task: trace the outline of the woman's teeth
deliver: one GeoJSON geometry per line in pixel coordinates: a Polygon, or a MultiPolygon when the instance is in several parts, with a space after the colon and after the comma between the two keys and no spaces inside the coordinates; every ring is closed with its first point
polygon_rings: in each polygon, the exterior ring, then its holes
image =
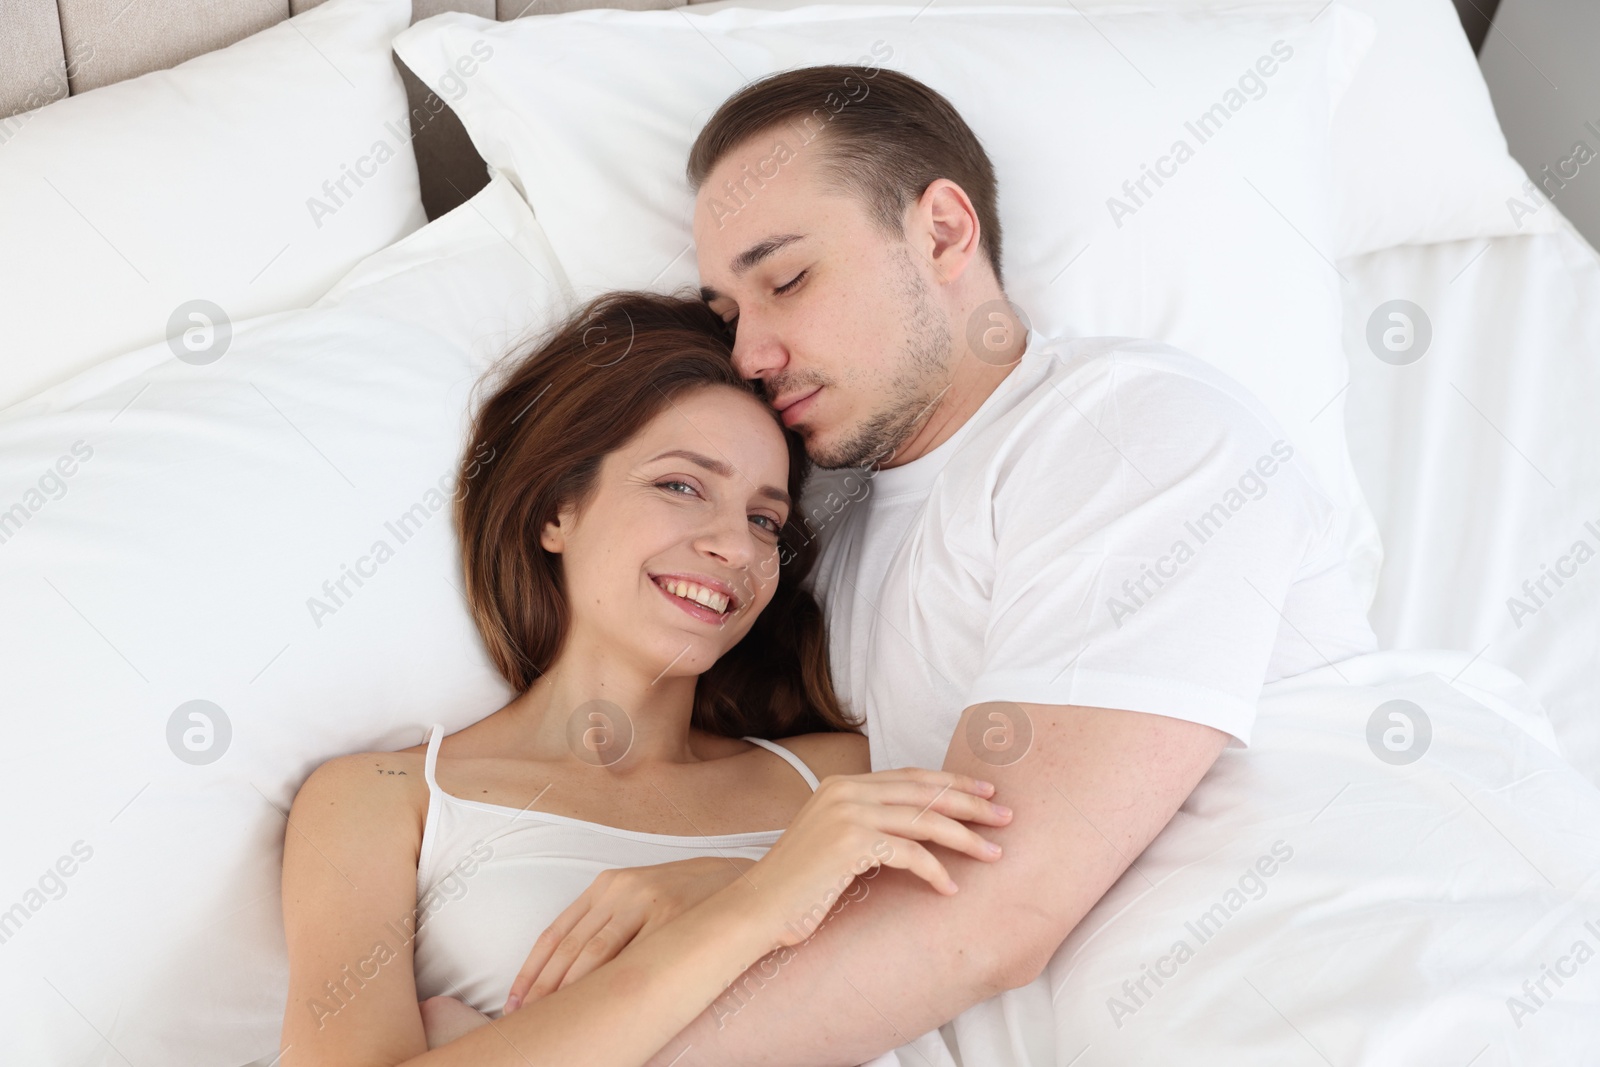
{"type": "Polygon", "coordinates": [[[670,593],[692,601],[719,613],[725,613],[730,602],[728,596],[719,592],[694,583],[681,580],[664,579],[658,583],[670,593]]]}

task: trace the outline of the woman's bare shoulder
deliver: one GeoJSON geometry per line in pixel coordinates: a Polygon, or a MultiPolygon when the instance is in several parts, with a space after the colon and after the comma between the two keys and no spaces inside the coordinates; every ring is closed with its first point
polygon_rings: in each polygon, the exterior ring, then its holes
{"type": "Polygon", "coordinates": [[[346,817],[355,817],[365,821],[390,817],[403,812],[410,816],[425,815],[428,796],[424,773],[425,745],[412,750],[360,752],[334,757],[319,765],[301,786],[296,798],[296,805],[304,808],[309,804],[341,810],[346,817]]]}
{"type": "Polygon", "coordinates": [[[426,755],[426,745],[419,745],[412,748],[394,751],[376,751],[352,753],[331,758],[320,764],[313,775],[335,778],[359,778],[363,775],[422,776],[426,755]]]}
{"type": "Polygon", "coordinates": [[[819,779],[832,775],[863,774],[871,770],[867,737],[862,734],[842,732],[821,732],[781,738],[776,741],[802,759],[819,779]]]}

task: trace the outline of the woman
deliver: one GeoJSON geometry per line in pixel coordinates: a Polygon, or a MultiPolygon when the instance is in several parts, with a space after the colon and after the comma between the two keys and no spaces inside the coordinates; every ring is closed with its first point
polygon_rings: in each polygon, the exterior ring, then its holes
{"type": "Polygon", "coordinates": [[[800,587],[814,549],[795,508],[805,473],[802,449],[732,367],[725,328],[701,302],[625,292],[595,300],[511,369],[476,417],[455,506],[469,606],[495,664],[520,696],[467,729],[400,752],[343,756],[318,767],[296,796],[285,847],[283,900],[291,966],[281,1065],[636,1065],[646,1061],[761,956],[802,943],[859,877],[883,865],[905,868],[947,894],[956,888],[923,841],[991,860],[998,853],[964,822],[1005,825],[1010,814],[985,799],[993,788],[964,776],[917,768],[870,773],[865,741],[839,706],[830,684],[820,609],[800,587]]]}

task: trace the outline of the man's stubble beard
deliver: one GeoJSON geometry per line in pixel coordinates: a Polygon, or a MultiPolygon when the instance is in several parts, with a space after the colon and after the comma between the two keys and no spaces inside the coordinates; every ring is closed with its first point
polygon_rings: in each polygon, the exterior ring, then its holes
{"type": "Polygon", "coordinates": [[[815,448],[808,438],[807,451],[812,462],[823,469],[860,468],[879,465],[889,460],[929,417],[942,394],[949,388],[952,334],[926,280],[916,271],[908,250],[900,249],[897,276],[905,310],[903,321],[907,336],[903,356],[888,387],[888,399],[845,439],[831,448],[815,448]]]}

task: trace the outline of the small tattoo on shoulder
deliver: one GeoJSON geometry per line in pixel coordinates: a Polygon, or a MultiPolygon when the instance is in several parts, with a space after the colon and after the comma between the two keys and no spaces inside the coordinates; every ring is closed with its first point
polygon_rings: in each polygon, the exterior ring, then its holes
{"type": "Polygon", "coordinates": [[[381,768],[376,768],[377,773],[385,775],[406,775],[408,772],[401,770],[391,770],[379,767],[381,768]]]}

